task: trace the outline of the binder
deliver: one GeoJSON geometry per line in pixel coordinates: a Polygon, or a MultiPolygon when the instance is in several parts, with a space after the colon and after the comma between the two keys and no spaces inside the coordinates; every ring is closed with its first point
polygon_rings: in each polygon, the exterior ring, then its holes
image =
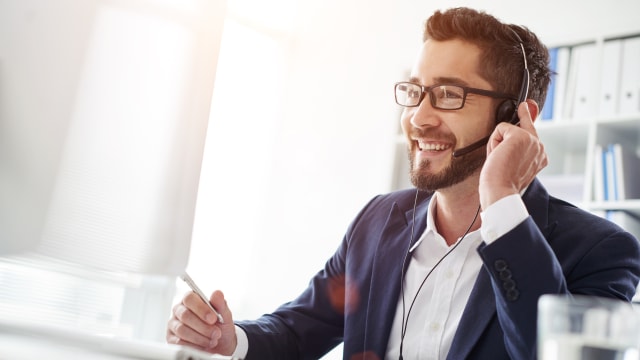
{"type": "Polygon", "coordinates": [[[553,120],[553,114],[555,95],[555,89],[557,74],[557,62],[558,48],[550,48],[549,51],[549,67],[552,72],[551,76],[551,80],[549,86],[546,96],[544,105],[542,109],[541,116],[541,120],[553,120]]]}
{"type": "Polygon", "coordinates": [[[635,37],[622,40],[622,65],[621,70],[623,75],[621,79],[621,83],[619,95],[619,112],[622,114],[635,114],[640,113],[640,37],[635,37]]]}
{"type": "Polygon", "coordinates": [[[630,149],[625,148],[620,144],[612,144],[611,149],[613,161],[613,175],[615,200],[640,199],[640,158],[630,149]]]}
{"type": "Polygon", "coordinates": [[[609,145],[605,148],[603,148],[603,170],[604,174],[603,178],[604,182],[604,197],[606,201],[612,201],[616,200],[614,180],[614,175],[615,171],[613,165],[614,158],[613,155],[612,147],[613,146],[609,145]]]}
{"type": "Polygon", "coordinates": [[[594,157],[593,190],[594,201],[603,201],[606,200],[604,196],[605,192],[604,169],[603,148],[600,144],[596,144],[594,148],[594,157]]]}
{"type": "Polygon", "coordinates": [[[571,114],[571,118],[575,121],[583,121],[594,116],[596,108],[596,87],[595,81],[596,77],[593,75],[597,73],[596,59],[597,49],[595,42],[576,46],[573,50],[571,66],[575,68],[574,78],[572,78],[573,84],[571,84],[573,93],[571,114]]]}
{"type": "Polygon", "coordinates": [[[557,121],[570,118],[566,112],[567,90],[568,92],[567,86],[569,75],[569,68],[571,56],[571,48],[567,47],[560,47],[557,52],[556,67],[557,67],[554,87],[553,114],[552,118],[557,121]]]}
{"type": "Polygon", "coordinates": [[[600,90],[598,106],[598,115],[601,117],[610,117],[618,114],[619,93],[620,89],[621,73],[620,69],[622,65],[622,39],[605,41],[603,45],[603,50],[601,68],[601,75],[600,90]]]}

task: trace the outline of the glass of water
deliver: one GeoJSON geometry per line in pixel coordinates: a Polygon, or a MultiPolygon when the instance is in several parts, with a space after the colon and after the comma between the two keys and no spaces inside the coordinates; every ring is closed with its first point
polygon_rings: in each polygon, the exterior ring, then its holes
{"type": "Polygon", "coordinates": [[[580,295],[543,295],[538,301],[538,360],[640,360],[640,313],[635,306],[627,302],[615,299],[580,295]]]}

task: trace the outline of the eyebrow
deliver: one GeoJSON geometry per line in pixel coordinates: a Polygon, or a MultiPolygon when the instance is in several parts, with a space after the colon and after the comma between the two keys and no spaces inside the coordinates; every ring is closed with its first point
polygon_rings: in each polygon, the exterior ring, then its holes
{"type": "MultiPolygon", "coordinates": [[[[433,84],[442,84],[453,85],[468,86],[469,84],[465,81],[459,78],[455,77],[437,77],[433,79],[435,80],[433,84]]],[[[413,83],[420,84],[420,80],[417,77],[411,76],[408,81],[413,83]]]]}

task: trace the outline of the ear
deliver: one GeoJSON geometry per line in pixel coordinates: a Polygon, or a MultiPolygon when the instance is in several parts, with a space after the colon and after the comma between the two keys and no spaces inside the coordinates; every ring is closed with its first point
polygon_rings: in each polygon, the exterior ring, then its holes
{"type": "Polygon", "coordinates": [[[532,99],[527,99],[526,101],[530,115],[531,115],[532,121],[534,124],[537,119],[539,114],[539,109],[538,105],[536,101],[532,99]]]}

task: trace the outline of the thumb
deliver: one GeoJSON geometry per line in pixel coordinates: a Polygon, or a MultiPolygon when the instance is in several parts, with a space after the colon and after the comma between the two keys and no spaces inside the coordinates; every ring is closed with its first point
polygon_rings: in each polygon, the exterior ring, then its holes
{"type": "Polygon", "coordinates": [[[520,127],[527,130],[532,131],[530,130],[535,130],[534,123],[535,119],[538,114],[538,108],[536,103],[531,100],[527,100],[527,101],[520,103],[518,107],[518,115],[520,122],[520,127]]]}
{"type": "Polygon", "coordinates": [[[216,325],[220,330],[217,336],[218,336],[217,341],[212,342],[212,352],[229,355],[234,352],[238,344],[236,334],[236,329],[233,321],[232,314],[229,308],[222,292],[218,290],[215,290],[210,297],[210,302],[217,310],[223,318],[223,323],[217,323],[216,325]]]}
{"type": "Polygon", "coordinates": [[[218,324],[221,326],[233,325],[232,314],[225,299],[223,292],[219,290],[215,290],[211,295],[209,300],[215,309],[219,312],[223,319],[223,324],[218,324]]]}

